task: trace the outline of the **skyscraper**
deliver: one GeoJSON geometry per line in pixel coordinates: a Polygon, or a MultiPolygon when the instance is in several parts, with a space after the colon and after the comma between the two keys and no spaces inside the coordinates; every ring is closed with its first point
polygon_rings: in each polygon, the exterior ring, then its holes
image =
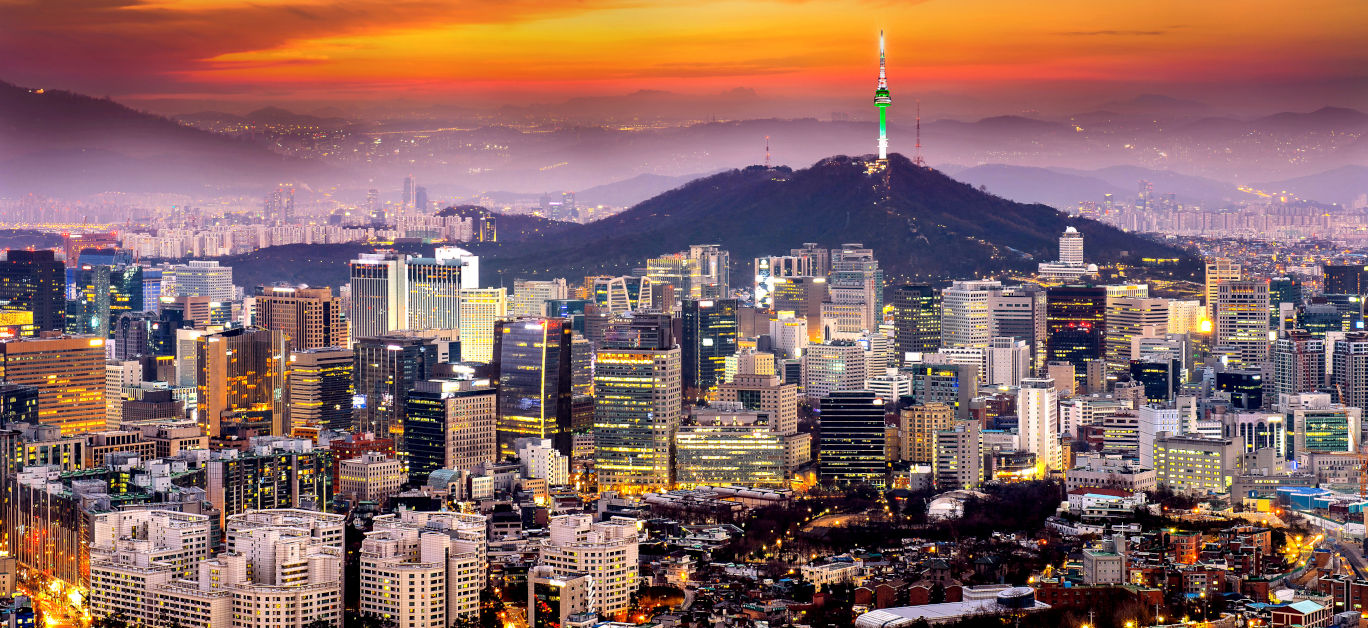
{"type": "Polygon", "coordinates": [[[1349,332],[1341,339],[1334,340],[1333,345],[1331,387],[1337,401],[1342,404],[1358,408],[1368,408],[1368,332],[1349,332]]]}
{"type": "Polygon", "coordinates": [[[458,327],[461,344],[461,361],[490,362],[493,356],[495,323],[507,315],[507,300],[505,287],[463,290],[460,295],[458,327]]]}
{"type": "Polygon", "coordinates": [[[1105,317],[1107,297],[1105,287],[1062,286],[1050,288],[1047,293],[1047,360],[1068,362],[1074,365],[1076,376],[1081,382],[1086,375],[1088,361],[1103,359],[1106,331],[1105,317]]]}
{"type": "Polygon", "coordinates": [[[65,330],[70,334],[90,334],[108,336],[110,317],[110,289],[111,267],[106,265],[93,264],[85,264],[67,269],[68,281],[65,330]]]}
{"type": "Polygon", "coordinates": [[[1363,295],[1368,294],[1368,266],[1357,264],[1342,265],[1326,264],[1323,267],[1325,294],[1342,294],[1363,295]]]}
{"type": "Polygon", "coordinates": [[[1115,297],[1108,300],[1105,325],[1106,333],[1105,355],[1109,369],[1113,372],[1121,372],[1129,369],[1129,361],[1141,357],[1132,353],[1132,341],[1151,327],[1155,334],[1167,334],[1169,308],[1167,299],[1157,298],[1143,298],[1115,297]]]}
{"type": "Polygon", "coordinates": [[[414,207],[414,203],[416,196],[416,183],[413,175],[409,175],[404,178],[402,193],[402,205],[405,209],[414,207]]]}
{"type": "Polygon", "coordinates": [[[432,472],[441,469],[467,470],[498,458],[496,438],[497,393],[489,380],[424,380],[416,383],[407,400],[404,448],[407,453],[410,483],[424,484],[432,472]]]}
{"type": "Polygon", "coordinates": [[[233,300],[234,292],[232,268],[220,265],[218,261],[193,260],[181,265],[173,265],[163,272],[163,295],[168,297],[167,287],[174,287],[174,296],[183,297],[206,297],[215,302],[228,302],[233,300]]]}
{"type": "Polygon", "coordinates": [[[904,285],[894,289],[892,295],[895,363],[900,365],[904,364],[909,353],[931,353],[939,349],[941,340],[941,297],[938,291],[931,286],[921,285],[904,285]]]}
{"type": "Polygon", "coordinates": [[[406,276],[405,289],[407,296],[407,320],[403,328],[417,330],[440,329],[459,329],[459,323],[463,266],[460,259],[410,258],[406,261],[406,276]]]}
{"type": "Polygon", "coordinates": [[[551,439],[558,451],[567,456],[571,454],[572,346],[573,333],[563,318],[524,318],[495,323],[493,363],[499,378],[498,393],[498,442],[500,455],[515,455],[515,440],[526,437],[551,439]]]}
{"type": "Polygon", "coordinates": [[[1269,292],[1267,280],[1234,281],[1221,281],[1217,288],[1216,315],[1212,345],[1214,351],[1223,351],[1237,358],[1244,365],[1251,368],[1257,368],[1267,357],[1269,345],[1269,292]]]}
{"type": "Polygon", "coordinates": [[[10,384],[32,386],[38,389],[38,423],[60,427],[62,435],[72,435],[104,429],[106,417],[105,396],[105,339],[100,336],[59,336],[43,338],[20,338],[0,340],[0,379],[10,384]]]}
{"type": "Polygon", "coordinates": [[[289,359],[288,385],[288,416],[291,429],[307,426],[317,426],[340,431],[353,429],[354,363],[354,352],[342,346],[328,347],[314,347],[291,351],[289,359]]]}
{"type": "Polygon", "coordinates": [[[262,328],[280,330],[290,338],[292,347],[297,350],[345,345],[348,340],[341,310],[341,298],[333,296],[331,288],[302,288],[257,286],[254,324],[262,328]]]}
{"type": "Polygon", "coordinates": [[[637,315],[629,322],[617,325],[609,331],[595,360],[595,418],[594,433],[599,486],[603,489],[649,490],[667,488],[673,483],[671,458],[673,437],[681,419],[682,403],[681,352],[673,337],[668,315],[637,315]]]}
{"type": "Polygon", "coordinates": [[[377,436],[394,438],[398,442],[402,442],[403,429],[407,398],[415,383],[433,377],[437,362],[437,348],[431,339],[412,333],[395,333],[384,335],[358,338],[353,346],[354,356],[354,386],[357,402],[361,404],[357,409],[358,429],[363,432],[374,432],[377,436]]]}
{"type": "Polygon", "coordinates": [[[887,108],[891,103],[891,99],[887,84],[884,39],[884,34],[880,30],[880,45],[879,75],[875,95],[875,104],[878,109],[879,117],[878,157],[881,161],[887,159],[888,140],[887,135],[887,108]]]}
{"type": "Polygon", "coordinates": [[[861,243],[846,243],[839,249],[831,250],[831,270],[828,282],[828,297],[831,303],[837,305],[856,306],[860,314],[860,322],[855,332],[877,329],[882,316],[883,302],[884,274],[871,249],[863,248],[861,243]]]}
{"type": "Polygon", "coordinates": [[[1019,418],[1019,431],[1022,449],[1036,454],[1037,469],[1043,472],[1062,469],[1062,452],[1060,446],[1060,428],[1058,394],[1053,379],[1023,379],[1018,392],[1017,410],[1019,418]]]}
{"type": "Polygon", "coordinates": [[[1280,395],[1290,395],[1325,390],[1326,349],[1324,339],[1316,338],[1304,330],[1288,330],[1280,332],[1272,348],[1273,379],[1271,392],[1272,399],[1278,399],[1280,395]]]}
{"type": "Polygon", "coordinates": [[[34,323],[40,331],[61,331],[65,329],[65,266],[57,260],[53,251],[47,250],[39,251],[11,250],[6,253],[6,260],[0,263],[0,304],[8,308],[32,311],[34,318],[34,323]]]}
{"type": "Polygon", "coordinates": [[[348,319],[352,338],[373,337],[406,327],[408,321],[406,279],[407,274],[405,257],[391,251],[372,253],[363,253],[349,263],[351,293],[348,319]]]}
{"type": "Polygon", "coordinates": [[[695,263],[696,274],[690,287],[690,297],[703,299],[719,299],[726,298],[730,292],[730,253],[716,244],[690,245],[689,256],[695,263]]]}
{"type": "Polygon", "coordinates": [[[696,389],[707,391],[722,382],[726,358],[736,353],[739,333],[738,302],[734,299],[685,299],[682,304],[682,333],[680,342],[682,351],[683,385],[685,389],[696,389]]]}
{"type": "Polygon", "coordinates": [[[956,281],[942,291],[941,347],[987,347],[991,336],[990,298],[1003,290],[1002,283],[995,281],[956,281]]]}
{"type": "Polygon", "coordinates": [[[289,343],[282,332],[268,329],[235,327],[216,333],[202,335],[196,339],[197,379],[197,411],[201,427],[211,437],[221,436],[229,424],[279,436],[289,434],[286,419],[286,379],[288,367],[289,343]]]}
{"type": "Polygon", "coordinates": [[[883,487],[886,483],[887,466],[885,459],[885,403],[872,391],[864,390],[835,391],[822,398],[819,443],[820,460],[819,475],[822,482],[839,486],[862,483],[883,487]]]}
{"type": "Polygon", "coordinates": [[[1218,295],[1217,288],[1222,281],[1236,281],[1242,278],[1241,265],[1237,262],[1222,258],[1207,259],[1205,264],[1204,289],[1206,312],[1207,321],[1216,322],[1216,307],[1218,295]]]}

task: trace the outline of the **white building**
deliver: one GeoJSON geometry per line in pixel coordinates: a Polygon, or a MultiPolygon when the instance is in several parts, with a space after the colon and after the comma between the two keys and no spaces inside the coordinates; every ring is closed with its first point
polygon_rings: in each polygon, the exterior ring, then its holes
{"type": "Polygon", "coordinates": [[[339,466],[339,476],[337,480],[337,493],[348,496],[356,500],[382,503],[398,493],[408,477],[401,462],[381,452],[367,452],[358,458],[340,461],[339,466]]]}
{"type": "Polygon", "coordinates": [[[941,322],[942,338],[941,347],[986,347],[990,339],[990,313],[989,300],[992,295],[1002,291],[1003,287],[999,281],[954,281],[952,285],[942,291],[942,318],[941,322]]]}
{"type": "Polygon", "coordinates": [[[515,449],[522,467],[523,476],[530,479],[546,479],[549,486],[564,486],[569,484],[569,458],[556,450],[550,439],[530,438],[520,438],[515,441],[515,449]]]}
{"type": "Polygon", "coordinates": [[[639,576],[638,555],[639,534],[636,520],[615,517],[607,522],[594,522],[590,515],[566,515],[551,518],[549,538],[542,541],[540,556],[541,564],[553,568],[559,573],[580,573],[589,576],[593,583],[593,599],[589,611],[607,615],[630,608],[630,596],[637,589],[639,576]]]}
{"type": "Polygon", "coordinates": [[[983,383],[992,386],[1018,386],[1021,380],[1031,375],[1031,347],[1027,341],[1013,338],[998,337],[991,339],[989,347],[985,351],[985,363],[983,383]]]}
{"type": "Polygon", "coordinates": [[[863,388],[866,378],[866,360],[864,348],[855,342],[847,341],[834,342],[808,346],[802,357],[802,373],[805,395],[810,399],[819,399],[838,391],[859,390],[863,388]]]}
{"type": "Polygon", "coordinates": [[[1023,448],[1036,454],[1037,462],[1045,471],[1062,469],[1062,453],[1059,439],[1060,431],[1058,394],[1052,379],[1023,379],[1018,392],[1018,401],[1019,429],[1023,448]]]}

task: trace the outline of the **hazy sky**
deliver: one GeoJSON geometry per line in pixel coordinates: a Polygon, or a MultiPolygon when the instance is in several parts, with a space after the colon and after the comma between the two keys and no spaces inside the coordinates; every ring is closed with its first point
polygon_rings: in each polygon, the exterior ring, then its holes
{"type": "Polygon", "coordinates": [[[1149,91],[1262,109],[1359,104],[1368,96],[1368,47],[1363,38],[1368,1],[1155,0],[1124,2],[1117,0],[868,0],[695,0],[680,2],[625,0],[0,0],[0,79],[28,86],[61,88],[128,101],[228,102],[242,105],[403,100],[480,105],[553,101],[578,96],[624,94],[643,88],[710,95],[744,85],[777,102],[863,105],[871,98],[878,28],[888,29],[889,73],[895,100],[919,94],[953,94],[1013,110],[1034,107],[1084,107],[1149,91]]]}

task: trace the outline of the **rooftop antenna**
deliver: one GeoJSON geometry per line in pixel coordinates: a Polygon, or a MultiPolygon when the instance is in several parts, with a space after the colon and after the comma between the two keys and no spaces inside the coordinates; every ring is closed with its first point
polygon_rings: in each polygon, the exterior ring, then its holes
{"type": "Polygon", "coordinates": [[[926,167],[922,154],[920,139],[920,102],[918,98],[916,102],[916,125],[915,123],[916,135],[915,151],[913,161],[914,165],[921,167],[926,167]]]}
{"type": "Polygon", "coordinates": [[[771,168],[770,140],[770,136],[766,135],[765,138],[765,155],[764,166],[766,170],[771,168]]]}

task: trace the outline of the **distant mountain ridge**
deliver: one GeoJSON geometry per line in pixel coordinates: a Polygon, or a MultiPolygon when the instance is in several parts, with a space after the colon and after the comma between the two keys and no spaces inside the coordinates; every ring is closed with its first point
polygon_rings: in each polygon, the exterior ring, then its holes
{"type": "Polygon", "coordinates": [[[337,174],[324,164],[291,159],[274,153],[263,146],[182,125],[163,117],[140,112],[111,101],[63,91],[24,88],[0,81],[0,191],[12,193],[34,193],[66,196],[111,190],[174,192],[197,192],[212,187],[256,186],[283,178],[337,174]]]}

